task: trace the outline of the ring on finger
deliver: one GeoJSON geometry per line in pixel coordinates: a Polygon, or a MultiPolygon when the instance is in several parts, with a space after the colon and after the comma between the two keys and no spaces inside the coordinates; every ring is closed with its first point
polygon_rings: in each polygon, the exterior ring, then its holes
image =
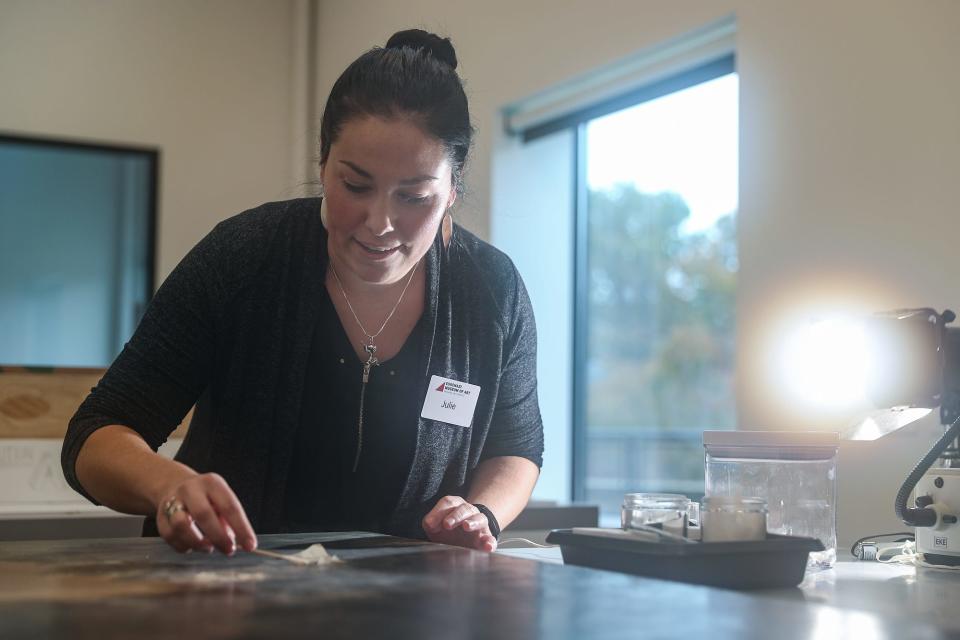
{"type": "Polygon", "coordinates": [[[162,505],[162,510],[169,524],[172,518],[178,511],[182,511],[186,512],[185,506],[175,497],[171,497],[162,505]]]}

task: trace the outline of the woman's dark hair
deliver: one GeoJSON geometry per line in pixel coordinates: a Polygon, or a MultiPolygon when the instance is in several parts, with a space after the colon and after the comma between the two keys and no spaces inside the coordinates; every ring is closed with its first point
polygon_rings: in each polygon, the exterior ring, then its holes
{"type": "Polygon", "coordinates": [[[373,115],[387,118],[403,116],[413,117],[425,131],[443,142],[451,160],[454,186],[461,192],[464,168],[473,132],[469,116],[467,101],[460,78],[456,72],[457,61],[454,48],[449,39],[418,29],[396,32],[383,48],[377,47],[366,52],[348,66],[335,83],[328,98],[321,121],[320,142],[320,163],[326,163],[331,147],[348,121],[356,117],[373,115]]]}

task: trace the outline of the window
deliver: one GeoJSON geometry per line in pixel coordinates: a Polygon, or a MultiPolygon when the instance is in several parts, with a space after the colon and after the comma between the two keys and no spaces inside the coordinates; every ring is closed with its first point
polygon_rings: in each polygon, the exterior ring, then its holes
{"type": "Polygon", "coordinates": [[[538,387],[545,428],[545,460],[534,499],[600,503],[603,524],[616,524],[623,493],[640,491],[703,492],[701,430],[735,427],[734,364],[738,166],[738,84],[734,56],[736,25],[732,16],[507,105],[503,111],[505,133],[493,152],[491,241],[510,255],[525,280],[538,323],[538,387]]]}
{"type": "Polygon", "coordinates": [[[579,500],[600,504],[604,520],[617,519],[623,494],[632,491],[701,493],[703,485],[701,431],[735,428],[734,363],[737,193],[738,79],[733,71],[579,124],[578,172],[581,192],[577,205],[578,237],[575,338],[574,493],[579,500]]]}

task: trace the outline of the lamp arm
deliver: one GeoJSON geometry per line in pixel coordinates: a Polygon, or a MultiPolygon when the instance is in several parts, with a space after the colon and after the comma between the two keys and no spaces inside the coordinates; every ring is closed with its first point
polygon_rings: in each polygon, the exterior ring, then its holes
{"type": "Polygon", "coordinates": [[[907,506],[907,500],[921,478],[929,470],[940,455],[960,434],[960,418],[958,416],[944,434],[930,450],[917,464],[903,483],[895,499],[895,511],[898,518],[908,526],[917,527],[925,527],[934,526],[937,521],[937,515],[934,510],[927,508],[915,508],[907,506]]]}

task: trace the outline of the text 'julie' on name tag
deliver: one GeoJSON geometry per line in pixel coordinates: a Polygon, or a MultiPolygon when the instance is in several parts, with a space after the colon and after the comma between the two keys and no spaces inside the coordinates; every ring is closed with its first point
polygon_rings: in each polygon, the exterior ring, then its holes
{"type": "Polygon", "coordinates": [[[462,427],[469,427],[472,421],[478,397],[481,389],[479,386],[434,375],[429,384],[421,414],[422,418],[440,421],[462,427]]]}

